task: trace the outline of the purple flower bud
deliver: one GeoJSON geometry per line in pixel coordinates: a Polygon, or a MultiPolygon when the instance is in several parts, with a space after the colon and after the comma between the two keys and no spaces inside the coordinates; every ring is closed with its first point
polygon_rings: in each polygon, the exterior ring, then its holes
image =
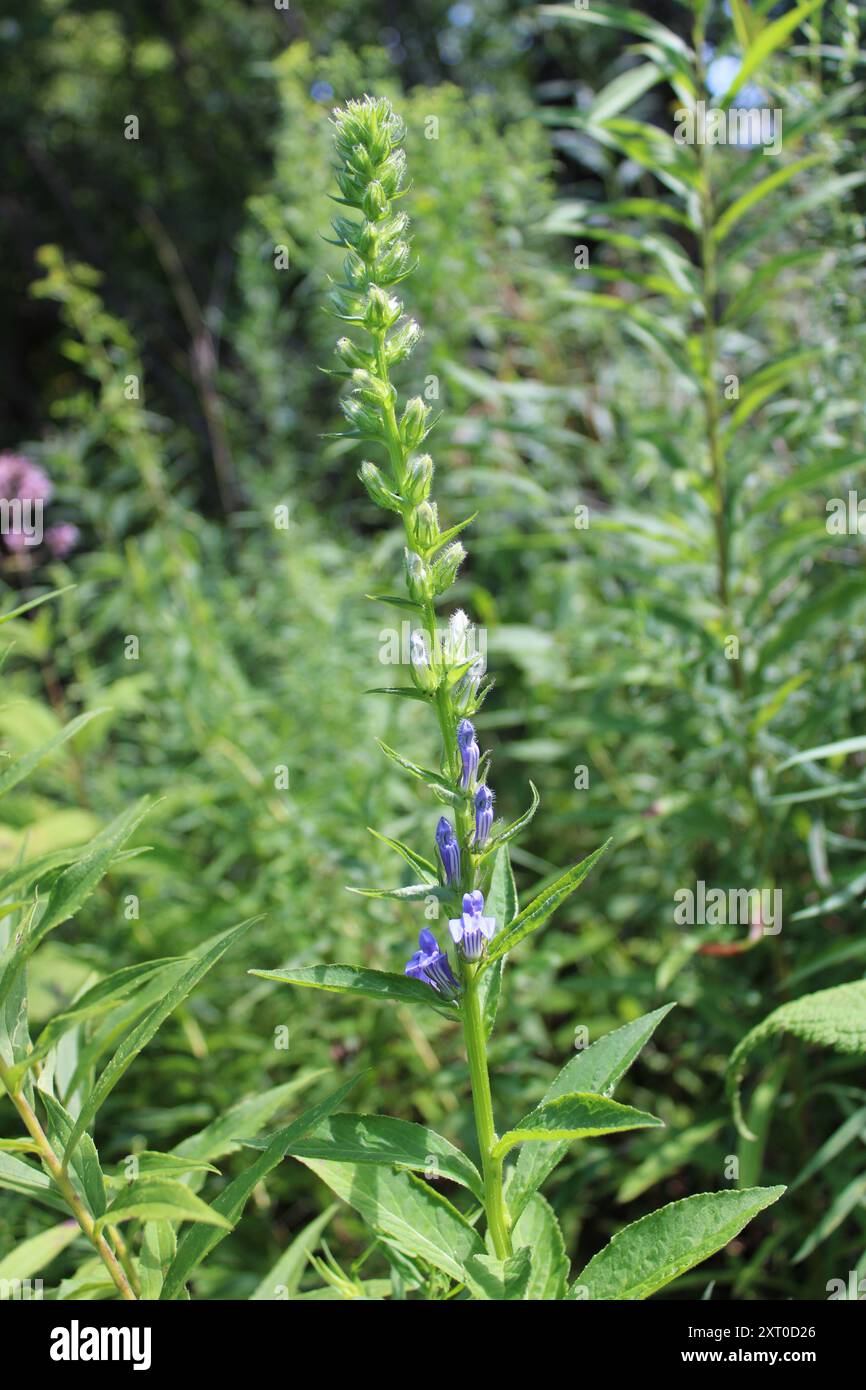
{"type": "Polygon", "coordinates": [[[438,823],[436,833],[436,845],[444,870],[446,883],[449,887],[459,880],[460,874],[460,847],[453,828],[447,818],[443,816],[438,823]]]}
{"type": "Polygon", "coordinates": [[[455,999],[459,992],[459,986],[451,968],[446,952],[440,950],[437,940],[429,928],[423,928],[419,935],[419,949],[410,958],[405,967],[405,975],[430,985],[440,994],[449,999],[455,999]]]}
{"type": "Polygon", "coordinates": [[[489,837],[493,822],[494,793],[485,785],[481,785],[475,795],[475,827],[474,846],[476,850],[483,848],[489,837]]]}
{"type": "Polygon", "coordinates": [[[480,752],[472,723],[467,719],[462,719],[457,726],[457,740],[462,762],[462,770],[460,784],[463,789],[469,788],[474,778],[478,768],[480,752]]]}
{"type": "Polygon", "coordinates": [[[460,918],[449,920],[449,929],[452,939],[466,961],[474,962],[481,958],[486,944],[494,937],[496,926],[496,918],[483,916],[484,900],[482,893],[476,890],[463,896],[463,912],[460,918]]]}

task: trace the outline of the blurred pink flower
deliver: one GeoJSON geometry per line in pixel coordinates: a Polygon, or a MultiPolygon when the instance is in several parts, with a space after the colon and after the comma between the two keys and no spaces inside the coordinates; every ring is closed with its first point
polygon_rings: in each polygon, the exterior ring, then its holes
{"type": "Polygon", "coordinates": [[[45,534],[45,542],[55,558],[63,558],[73,549],[80,539],[80,530],[74,523],[60,523],[48,529],[45,534]]]}

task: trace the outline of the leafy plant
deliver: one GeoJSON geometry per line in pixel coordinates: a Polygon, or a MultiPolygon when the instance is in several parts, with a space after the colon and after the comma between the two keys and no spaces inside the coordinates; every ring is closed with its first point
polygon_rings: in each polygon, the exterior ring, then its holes
{"type": "Polygon", "coordinates": [[[604,845],[519,910],[507,846],[531,819],[539,802],[534,787],[531,810],[510,825],[495,821],[487,755],[481,754],[472,720],[492,689],[467,618],[459,609],[440,632],[435,602],[449,590],[466,555],[458,536],[474,517],[443,529],[431,492],[434,470],[431,456],[420,451],[430,431],[430,408],[418,395],[400,410],[390,370],[408,357],[421,331],[391,290],[412,272],[407,216],[400,208],[404,182],[403,125],[386,98],[350,102],[335,114],[339,204],[362,215],[360,222],[339,214],[332,226],[345,255],[342,278],[331,297],[334,314],[365,338],[341,338],[336,349],[352,389],[342,402],[350,437],[379,447],[386,467],[364,460],[359,476],[375,504],[400,516],[404,528],[406,597],[389,593],[376,599],[411,615],[411,684],[373,693],[425,703],[435,714],[440,736],[440,765],[431,769],[382,744],[382,752],[423,784],[446,809],[435,829],[436,864],[409,845],[391,839],[392,849],[415,869],[419,881],[407,887],[361,890],[366,897],[426,900],[430,921],[448,915],[448,948],[425,926],[403,975],[341,964],[251,972],[263,978],[328,991],[399,1001],[449,1016],[463,1028],[481,1170],[442,1137],[418,1125],[377,1116],[338,1115],[293,1151],[343,1199],[355,1207],[395,1260],[408,1260],[428,1297],[463,1290],[472,1298],[645,1298],[726,1244],[751,1218],[782,1195],[781,1187],[712,1194],[683,1199],[626,1228],[569,1284],[564,1248],[555,1216],[537,1190],[573,1140],[660,1125],[655,1117],[613,1100],[610,1093],[667,1010],[646,1017],[591,1046],[567,1064],[539,1104],[501,1135],[496,1130],[487,1056],[508,953],[541,927],[590,872],[608,846],[604,845]],[[467,1190],[477,1206],[464,1212],[415,1175],[417,1170],[448,1178],[467,1190]],[[475,1227],[478,1206],[486,1216],[486,1245],[475,1227]],[[505,1160],[519,1147],[519,1159],[505,1176],[505,1160]]]}

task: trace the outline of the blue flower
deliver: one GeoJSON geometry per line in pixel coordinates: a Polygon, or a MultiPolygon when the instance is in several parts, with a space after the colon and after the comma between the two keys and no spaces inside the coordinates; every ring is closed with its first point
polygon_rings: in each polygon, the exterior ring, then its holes
{"type": "Polygon", "coordinates": [[[463,910],[461,918],[449,920],[449,929],[452,939],[466,961],[478,961],[483,953],[485,944],[493,938],[496,927],[496,918],[483,916],[484,900],[482,893],[476,890],[463,896],[463,910]]]}
{"type": "Polygon", "coordinates": [[[423,928],[419,935],[419,948],[408,961],[404,971],[405,975],[428,984],[447,999],[455,999],[459,992],[459,985],[452,971],[446,952],[440,950],[437,940],[429,928],[423,928]]]}
{"type": "Polygon", "coordinates": [[[478,850],[484,847],[489,837],[493,822],[494,794],[485,784],[478,788],[474,798],[475,808],[475,825],[474,848],[478,850]]]}
{"type": "Polygon", "coordinates": [[[480,752],[476,739],[474,727],[470,721],[464,718],[460,720],[457,729],[457,741],[462,763],[462,770],[460,784],[463,789],[468,789],[474,778],[478,768],[480,752]]]}
{"type": "Polygon", "coordinates": [[[438,822],[436,833],[436,845],[445,873],[446,884],[450,886],[459,880],[461,868],[460,857],[460,846],[452,826],[444,815],[438,822]]]}

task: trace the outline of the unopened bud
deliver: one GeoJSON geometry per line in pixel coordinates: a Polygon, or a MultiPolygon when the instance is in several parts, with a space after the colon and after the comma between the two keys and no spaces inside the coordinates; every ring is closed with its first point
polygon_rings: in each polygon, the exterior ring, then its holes
{"type": "Polygon", "coordinates": [[[433,547],[440,533],[438,518],[438,510],[435,504],[424,501],[413,512],[411,520],[415,542],[420,551],[428,551],[433,547]]]}
{"type": "Polygon", "coordinates": [[[425,437],[426,429],[426,421],[430,411],[430,407],[426,405],[420,397],[413,397],[406,403],[400,422],[400,430],[402,442],[409,450],[417,447],[425,437]]]}
{"type": "Polygon", "coordinates": [[[380,221],[389,211],[389,203],[382,186],[378,180],[374,180],[368,186],[364,194],[362,202],[362,209],[366,218],[372,222],[380,221]]]}
{"type": "Polygon", "coordinates": [[[386,294],[379,286],[372,285],[368,292],[366,306],[364,312],[364,323],[367,328],[374,331],[390,328],[399,318],[402,311],[402,305],[399,300],[386,294]]]}
{"type": "Polygon", "coordinates": [[[460,542],[455,542],[446,548],[435,562],[432,569],[432,576],[434,594],[442,594],[454,581],[458,571],[466,555],[465,549],[460,542]]]}
{"type": "Polygon", "coordinates": [[[420,556],[407,549],[404,551],[407,577],[407,584],[410,596],[415,603],[427,603],[432,595],[432,589],[430,573],[420,556]]]}
{"type": "Polygon", "coordinates": [[[411,459],[407,466],[404,490],[407,500],[416,506],[428,498],[432,482],[434,468],[431,457],[425,454],[411,459]]]}
{"type": "Polygon", "coordinates": [[[388,486],[385,478],[380,469],[372,462],[364,461],[361,465],[358,476],[364,485],[370,497],[377,505],[395,512],[401,513],[401,499],[388,486]]]}

